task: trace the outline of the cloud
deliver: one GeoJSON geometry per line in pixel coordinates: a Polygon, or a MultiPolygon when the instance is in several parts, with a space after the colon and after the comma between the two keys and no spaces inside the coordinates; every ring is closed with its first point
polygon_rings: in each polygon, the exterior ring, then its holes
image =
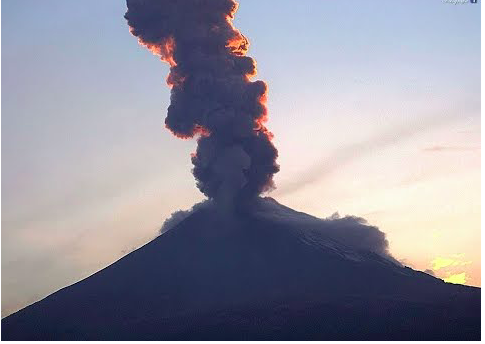
{"type": "Polygon", "coordinates": [[[448,267],[461,266],[468,265],[472,263],[471,261],[464,261],[460,259],[463,257],[463,254],[456,254],[449,257],[441,257],[439,256],[432,260],[433,270],[435,271],[448,267]]]}
{"type": "MultiPolygon", "coordinates": [[[[298,178],[293,181],[278,187],[274,194],[279,196],[293,193],[306,186],[319,180],[343,166],[363,157],[371,153],[398,143],[422,132],[463,118],[463,110],[454,112],[422,117],[415,121],[410,121],[400,126],[394,127],[380,133],[365,140],[353,143],[335,150],[331,155],[321,158],[319,162],[310,169],[299,174],[298,178]]],[[[475,108],[465,110],[477,111],[475,108]]]]}
{"type": "Polygon", "coordinates": [[[232,21],[239,5],[233,0],[207,1],[190,0],[176,1],[142,0],[127,0],[128,9],[125,15],[131,33],[138,38],[138,42],[170,64],[170,71],[167,82],[171,89],[170,105],[167,110],[165,125],[175,136],[186,139],[197,137],[197,149],[191,160],[194,166],[192,171],[200,191],[210,198],[226,204],[230,202],[242,203],[274,188],[273,175],[280,170],[276,160],[278,153],[272,142],[273,135],[265,126],[268,116],[266,105],[267,86],[262,80],[250,81],[256,74],[256,62],[246,54],[249,46],[249,40],[235,28],[232,21]]]}
{"type": "MultiPolygon", "coordinates": [[[[296,233],[308,243],[340,252],[346,251],[349,257],[355,252],[369,252],[374,253],[398,265],[402,266],[389,252],[389,245],[385,234],[376,227],[368,224],[365,219],[353,216],[340,216],[337,212],[326,218],[318,218],[292,209],[280,204],[270,197],[258,197],[249,208],[245,208],[243,216],[266,222],[270,227],[272,223],[287,227],[291,231],[296,233]]],[[[211,209],[210,216],[224,217],[225,223],[234,223],[238,222],[237,213],[228,212],[220,203],[210,200],[206,200],[195,205],[189,210],[181,210],[175,212],[163,223],[160,234],[172,229],[193,213],[201,209],[211,209]]]]}
{"type": "Polygon", "coordinates": [[[215,205],[211,200],[205,200],[194,205],[193,205],[191,209],[187,210],[178,210],[171,214],[171,216],[164,221],[159,232],[161,234],[171,229],[177,225],[184,220],[194,212],[200,209],[204,208],[208,208],[215,205]]]}
{"type": "Polygon", "coordinates": [[[465,284],[467,280],[467,277],[465,272],[462,272],[462,273],[450,275],[446,278],[444,280],[445,282],[457,284],[465,284]]]}
{"type": "Polygon", "coordinates": [[[389,252],[389,245],[385,234],[375,226],[369,225],[364,218],[352,216],[340,216],[337,212],[326,218],[318,218],[292,209],[280,204],[270,197],[266,197],[257,199],[252,210],[254,216],[267,220],[284,224],[301,233],[309,240],[315,243],[327,245],[332,242],[337,242],[354,251],[363,251],[375,253],[391,261],[396,264],[401,265],[389,252]]]}
{"type": "Polygon", "coordinates": [[[422,150],[425,152],[434,152],[453,151],[473,151],[478,150],[481,148],[479,147],[475,147],[451,146],[436,145],[434,146],[427,147],[422,150]]]}

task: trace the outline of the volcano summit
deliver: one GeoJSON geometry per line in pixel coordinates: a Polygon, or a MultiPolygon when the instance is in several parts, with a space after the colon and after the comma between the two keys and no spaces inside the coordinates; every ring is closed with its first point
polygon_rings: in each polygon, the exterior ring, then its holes
{"type": "Polygon", "coordinates": [[[184,219],[154,240],[93,275],[46,298],[2,320],[2,339],[169,340],[264,340],[399,339],[480,339],[480,289],[472,287],[449,284],[427,274],[402,266],[386,253],[387,244],[381,231],[357,218],[351,217],[320,219],[287,208],[268,198],[258,198],[251,210],[243,214],[224,214],[211,202],[203,203],[184,219]]]}

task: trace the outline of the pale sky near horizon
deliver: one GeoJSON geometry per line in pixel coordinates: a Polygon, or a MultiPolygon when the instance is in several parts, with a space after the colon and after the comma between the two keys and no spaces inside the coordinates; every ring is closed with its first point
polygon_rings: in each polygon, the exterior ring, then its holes
{"type": "MultiPolygon", "coordinates": [[[[241,0],[234,25],[251,41],[249,55],[257,59],[258,78],[268,83],[269,129],[274,133],[281,171],[274,177],[278,188],[268,195],[286,205],[322,218],[336,212],[364,217],[387,234],[392,255],[417,270],[431,269],[440,278],[480,286],[480,4],[450,4],[440,0],[393,2],[381,0],[357,1],[271,1],[241,0]]],[[[166,217],[203,199],[191,174],[190,155],[197,142],[175,138],[162,126],[171,93],[164,82],[169,69],[131,36],[123,16],[126,10],[124,1],[24,0],[2,1],[2,317],[87,276],[154,238],[166,217]]]]}

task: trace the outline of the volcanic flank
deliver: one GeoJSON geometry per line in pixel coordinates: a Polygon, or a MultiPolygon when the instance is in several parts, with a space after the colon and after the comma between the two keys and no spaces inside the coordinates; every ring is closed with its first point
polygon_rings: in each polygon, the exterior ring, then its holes
{"type": "Polygon", "coordinates": [[[245,214],[227,215],[213,202],[208,201],[200,205],[182,221],[154,240],[93,275],[50,296],[2,320],[2,339],[44,339],[175,340],[320,339],[480,339],[480,289],[449,284],[424,273],[400,266],[389,255],[383,233],[356,217],[320,219],[287,208],[268,198],[258,198],[245,214]]]}
{"type": "Polygon", "coordinates": [[[287,208],[271,198],[259,195],[274,188],[272,177],[280,169],[276,163],[277,151],[271,141],[272,135],[264,125],[267,118],[265,103],[267,86],[263,81],[250,81],[256,74],[255,61],[245,55],[250,42],[231,25],[238,4],[231,0],[128,0],[127,20],[132,34],[145,46],[171,66],[167,82],[171,88],[171,102],[165,122],[167,128],[180,138],[197,137],[198,147],[192,159],[197,186],[208,198],[188,211],[176,213],[164,223],[161,236],[93,275],[7,317],[2,320],[2,339],[179,340],[350,339],[480,339],[480,289],[449,284],[429,275],[403,266],[390,255],[385,234],[361,218],[349,216],[321,219],[287,208]]]}

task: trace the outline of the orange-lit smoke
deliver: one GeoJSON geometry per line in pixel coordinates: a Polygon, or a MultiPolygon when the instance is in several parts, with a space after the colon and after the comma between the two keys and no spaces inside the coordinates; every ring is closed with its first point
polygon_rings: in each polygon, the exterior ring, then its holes
{"type": "Polygon", "coordinates": [[[140,44],[169,64],[171,70],[166,80],[171,90],[171,103],[167,110],[166,126],[175,136],[185,139],[198,136],[197,152],[192,155],[193,172],[200,190],[209,197],[217,199],[222,194],[232,194],[232,198],[246,198],[255,196],[274,187],[272,177],[280,169],[276,163],[277,151],[271,142],[273,135],[265,126],[268,116],[266,105],[267,86],[262,80],[252,81],[257,73],[255,60],[247,56],[249,40],[234,27],[233,21],[238,5],[234,0],[187,0],[181,1],[127,0],[128,10],[125,16],[132,32],[140,44]]]}

